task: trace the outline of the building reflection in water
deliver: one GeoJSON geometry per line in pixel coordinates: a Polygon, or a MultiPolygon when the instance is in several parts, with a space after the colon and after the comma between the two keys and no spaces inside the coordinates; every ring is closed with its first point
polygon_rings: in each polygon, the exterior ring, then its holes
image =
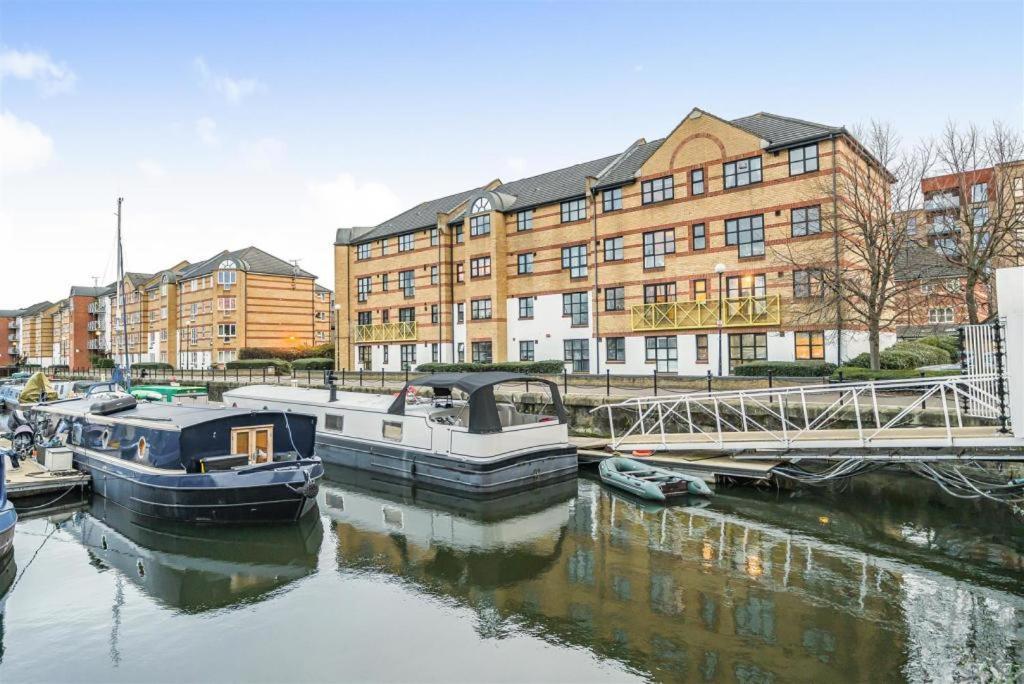
{"type": "MultiPolygon", "coordinates": [[[[970,582],[887,555],[871,554],[823,534],[816,536],[737,514],[719,500],[665,509],[622,498],[587,480],[534,491],[480,506],[337,470],[322,486],[321,512],[331,519],[340,572],[379,573],[406,582],[415,589],[473,607],[480,635],[495,638],[522,631],[563,644],[588,648],[601,657],[614,659],[641,674],[660,679],[733,679],[743,682],[782,680],[869,680],[894,676],[944,679],[971,658],[1005,666],[1020,656],[1024,599],[1007,591],[970,582]]],[[[819,529],[816,510],[805,513],[819,529]]]]}

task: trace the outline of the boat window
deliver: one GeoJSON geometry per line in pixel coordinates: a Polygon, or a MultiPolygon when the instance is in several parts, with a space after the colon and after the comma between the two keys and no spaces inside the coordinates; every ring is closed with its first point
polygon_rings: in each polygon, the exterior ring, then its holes
{"type": "Polygon", "coordinates": [[[344,415],[329,414],[325,414],[325,429],[339,432],[343,432],[344,422],[344,415]]]}
{"type": "Polygon", "coordinates": [[[240,428],[233,428],[231,432],[231,442],[232,454],[244,454],[248,456],[250,463],[265,463],[271,461],[273,456],[272,446],[273,442],[273,426],[266,425],[240,428]]]}
{"type": "Polygon", "coordinates": [[[383,438],[394,441],[402,441],[403,427],[402,422],[388,421],[383,422],[382,434],[383,438]]]}

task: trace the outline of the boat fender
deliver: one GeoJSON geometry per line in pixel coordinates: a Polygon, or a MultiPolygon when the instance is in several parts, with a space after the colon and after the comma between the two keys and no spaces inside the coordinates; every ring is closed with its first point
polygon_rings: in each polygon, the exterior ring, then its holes
{"type": "Polygon", "coordinates": [[[632,456],[637,457],[648,457],[653,455],[653,450],[632,450],[632,456]]]}
{"type": "Polygon", "coordinates": [[[107,415],[137,407],[137,400],[131,396],[127,396],[94,403],[90,406],[90,413],[98,415],[107,415]]]}
{"type": "Polygon", "coordinates": [[[302,485],[294,485],[288,484],[287,486],[298,494],[311,499],[316,498],[319,491],[319,486],[317,482],[311,479],[308,471],[303,470],[304,482],[302,485]]]}

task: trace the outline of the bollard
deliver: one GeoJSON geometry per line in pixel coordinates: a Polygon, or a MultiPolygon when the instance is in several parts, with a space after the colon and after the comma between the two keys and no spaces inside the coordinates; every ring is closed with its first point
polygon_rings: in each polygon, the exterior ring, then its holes
{"type": "Polygon", "coordinates": [[[606,368],[606,396],[610,396],[610,370],[606,368]]]}
{"type": "MultiPolygon", "coordinates": [[[[768,388],[770,391],[773,390],[773,380],[774,374],[773,370],[769,368],[767,372],[768,388]]],[[[774,403],[774,396],[771,392],[769,395],[769,403],[774,403]]]]}
{"type": "Polygon", "coordinates": [[[363,368],[359,368],[359,387],[363,386],[363,368]]]}
{"type": "Polygon", "coordinates": [[[563,367],[563,395],[567,395],[567,369],[563,367]]]}
{"type": "Polygon", "coordinates": [[[657,396],[658,388],[658,373],[656,365],[653,371],[653,392],[654,396],[657,396]]]}
{"type": "Polygon", "coordinates": [[[407,365],[404,370],[405,370],[405,378],[404,382],[408,385],[409,379],[409,368],[407,365]]]}
{"type": "Polygon", "coordinates": [[[342,386],[344,386],[346,381],[346,369],[343,368],[341,372],[341,382],[342,386]]]}
{"type": "Polygon", "coordinates": [[[381,387],[383,388],[385,385],[385,372],[383,368],[381,370],[381,387]]]}
{"type": "Polygon", "coordinates": [[[706,382],[707,386],[707,392],[710,394],[712,391],[712,373],[710,369],[707,372],[706,382]]]}
{"type": "Polygon", "coordinates": [[[842,368],[841,368],[837,370],[838,374],[838,380],[839,384],[844,382],[844,376],[842,368]]]}
{"type": "Polygon", "coordinates": [[[262,370],[262,381],[265,385],[266,381],[266,370],[265,366],[262,370]]]}
{"type": "MultiPolygon", "coordinates": [[[[922,399],[921,406],[922,410],[927,410],[926,399],[924,396],[922,399]]],[[[926,377],[926,373],[923,371],[919,371],[919,375],[922,379],[926,377]]]]}

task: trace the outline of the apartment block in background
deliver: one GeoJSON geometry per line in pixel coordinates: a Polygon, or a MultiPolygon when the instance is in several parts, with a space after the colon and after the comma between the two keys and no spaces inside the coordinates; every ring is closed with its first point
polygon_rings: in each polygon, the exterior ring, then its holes
{"type": "Polygon", "coordinates": [[[0,346],[0,368],[10,367],[16,365],[20,358],[20,351],[19,347],[20,339],[20,317],[22,313],[21,309],[6,310],[0,310],[0,330],[5,338],[0,346]]]}
{"type": "MultiPolygon", "coordinates": [[[[637,141],[615,154],[513,182],[492,181],[469,190],[422,203],[377,226],[339,229],[335,243],[338,367],[397,370],[433,361],[561,360],[575,372],[702,374],[717,369],[720,344],[723,370],[754,360],[838,360],[867,351],[867,331],[850,326],[838,331],[834,314],[808,320],[805,304],[820,296],[820,265],[804,266],[783,255],[811,251],[826,252],[834,237],[825,220],[832,214],[832,179],[851,165],[877,166],[845,129],[762,112],[730,122],[695,108],[664,139],[637,141]]],[[[883,345],[894,340],[894,331],[885,332],[883,345]]]]}

